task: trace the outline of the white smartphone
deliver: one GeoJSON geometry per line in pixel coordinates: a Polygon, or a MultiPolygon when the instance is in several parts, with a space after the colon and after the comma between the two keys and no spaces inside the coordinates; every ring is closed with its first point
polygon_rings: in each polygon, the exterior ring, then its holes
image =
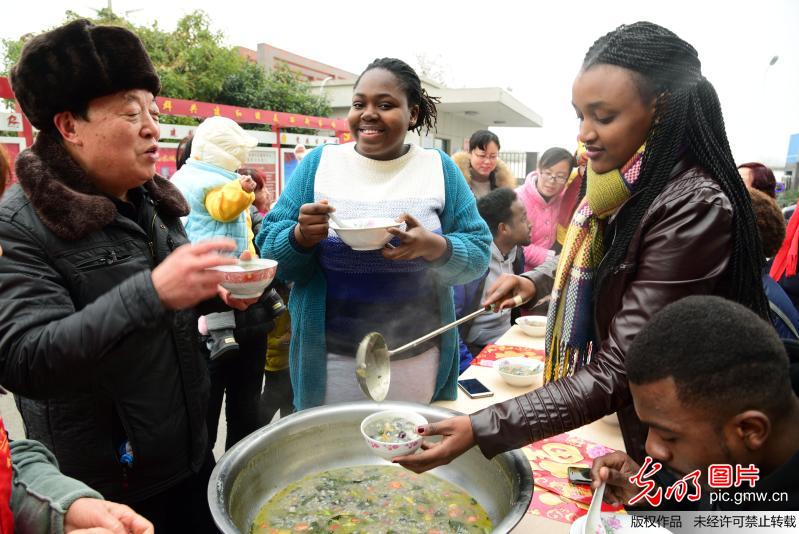
{"type": "Polygon", "coordinates": [[[473,378],[460,380],[458,382],[458,386],[471,398],[477,398],[493,396],[493,392],[477,379],[473,378]]]}

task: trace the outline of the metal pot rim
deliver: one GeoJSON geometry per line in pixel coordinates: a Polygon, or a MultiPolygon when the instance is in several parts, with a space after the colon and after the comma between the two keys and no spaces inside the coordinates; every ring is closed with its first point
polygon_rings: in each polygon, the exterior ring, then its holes
{"type": "MultiPolygon", "coordinates": [[[[284,427],[297,425],[304,420],[316,418],[320,413],[332,413],[357,411],[416,410],[432,422],[462,414],[453,410],[436,406],[396,401],[379,403],[368,401],[357,401],[316,407],[300,411],[283,418],[254,432],[235,445],[220,458],[211,474],[207,492],[208,502],[213,519],[220,532],[238,532],[238,528],[232,521],[225,507],[224,488],[230,486],[234,480],[228,481],[231,468],[248,459],[253,453],[248,445],[261,439],[263,435],[278,432],[284,427]]],[[[533,493],[533,477],[529,462],[522,452],[517,449],[499,454],[507,461],[512,472],[519,477],[515,481],[519,494],[506,515],[494,528],[494,532],[508,532],[518,524],[527,512],[533,493]]]]}

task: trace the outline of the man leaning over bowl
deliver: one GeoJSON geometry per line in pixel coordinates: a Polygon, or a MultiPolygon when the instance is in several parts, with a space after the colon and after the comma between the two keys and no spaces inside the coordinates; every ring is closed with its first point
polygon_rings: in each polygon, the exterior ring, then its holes
{"type": "Polygon", "coordinates": [[[670,304],[654,315],[633,341],[627,354],[625,366],[636,413],[647,426],[646,453],[655,462],[641,472],[641,466],[625,453],[618,451],[595,459],[591,470],[594,488],[605,482],[604,500],[612,503],[641,506],[649,505],[661,510],[679,509],[745,511],[794,511],[799,509],[799,398],[791,383],[789,358],[784,345],[771,325],[746,307],[720,297],[694,295],[670,304]],[[669,487],[680,488],[676,483],[678,476],[686,482],[687,493],[667,491],[669,487]],[[684,495],[699,497],[695,502],[684,495]],[[632,479],[642,472],[635,485],[632,479]]]}
{"type": "MultiPolygon", "coordinates": [[[[453,287],[456,312],[456,317],[460,318],[476,310],[487,297],[487,290],[504,273],[521,275],[524,270],[524,255],[521,247],[529,245],[531,230],[524,205],[519,201],[514,191],[500,186],[477,200],[478,212],[488,225],[492,235],[491,254],[488,269],[478,278],[467,284],[453,287]]],[[[469,366],[473,358],[487,345],[495,342],[511,325],[511,309],[507,308],[496,313],[485,314],[459,327],[460,372],[463,373],[469,366]]]]}
{"type": "Polygon", "coordinates": [[[39,440],[54,452],[63,472],[93,487],[110,500],[132,505],[162,532],[214,532],[204,493],[214,461],[206,446],[207,369],[196,348],[194,306],[203,303],[208,309],[246,308],[251,301],[233,299],[218,286],[223,274],[206,268],[237,262],[218,253],[235,248],[227,239],[189,246],[180,219],[189,209],[177,189],[155,173],[159,138],[158,109],[155,102],[161,83],[140,40],[125,28],[97,26],[79,19],[29,40],[9,76],[21,109],[40,132],[34,144],[18,156],[16,167],[19,183],[10,188],[0,203],[0,240],[5,250],[0,262],[0,382],[15,393],[29,438],[39,440]]]}

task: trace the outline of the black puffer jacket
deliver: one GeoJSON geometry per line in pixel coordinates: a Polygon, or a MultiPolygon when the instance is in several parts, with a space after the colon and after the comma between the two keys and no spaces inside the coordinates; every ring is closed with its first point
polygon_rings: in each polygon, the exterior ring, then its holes
{"type": "Polygon", "coordinates": [[[169,312],[163,308],[151,280],[151,272],[173,249],[187,242],[179,217],[189,210],[178,190],[158,175],[141,187],[140,225],[118,213],[114,203],[98,192],[56,139],[42,132],[33,147],[21,154],[16,165],[20,184],[9,189],[0,203],[0,241],[6,254],[0,257],[0,382],[16,394],[29,438],[41,441],[56,455],[62,471],[100,491],[107,499],[132,503],[169,487],[203,465],[206,448],[205,414],[208,386],[207,368],[196,349],[196,314],[192,311],[169,312]],[[133,467],[124,469],[114,449],[127,437],[135,456],[133,467]]]}

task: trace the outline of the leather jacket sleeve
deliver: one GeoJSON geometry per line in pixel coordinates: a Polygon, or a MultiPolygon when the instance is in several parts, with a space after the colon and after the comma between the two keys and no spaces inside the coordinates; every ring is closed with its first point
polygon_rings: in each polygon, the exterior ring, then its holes
{"type": "MultiPolygon", "coordinates": [[[[637,251],[633,261],[624,263],[611,276],[624,278],[619,300],[607,299],[611,303],[620,302],[620,306],[610,319],[606,335],[602,336],[601,344],[591,361],[572,376],[553,382],[526,394],[495,405],[473,414],[471,420],[475,439],[484,455],[490,458],[499,453],[583,426],[630,404],[630,398],[624,365],[625,354],[635,336],[652,315],[669,303],[688,295],[714,293],[726,270],[732,250],[732,209],[729,201],[717,187],[674,189],[667,198],[658,198],[642,221],[637,251]]],[[[536,283],[547,278],[540,272],[532,277],[536,283]]],[[[595,313],[610,313],[599,308],[604,304],[600,302],[595,305],[595,313]]],[[[611,285],[619,281],[610,279],[606,283],[611,285]]]]}

